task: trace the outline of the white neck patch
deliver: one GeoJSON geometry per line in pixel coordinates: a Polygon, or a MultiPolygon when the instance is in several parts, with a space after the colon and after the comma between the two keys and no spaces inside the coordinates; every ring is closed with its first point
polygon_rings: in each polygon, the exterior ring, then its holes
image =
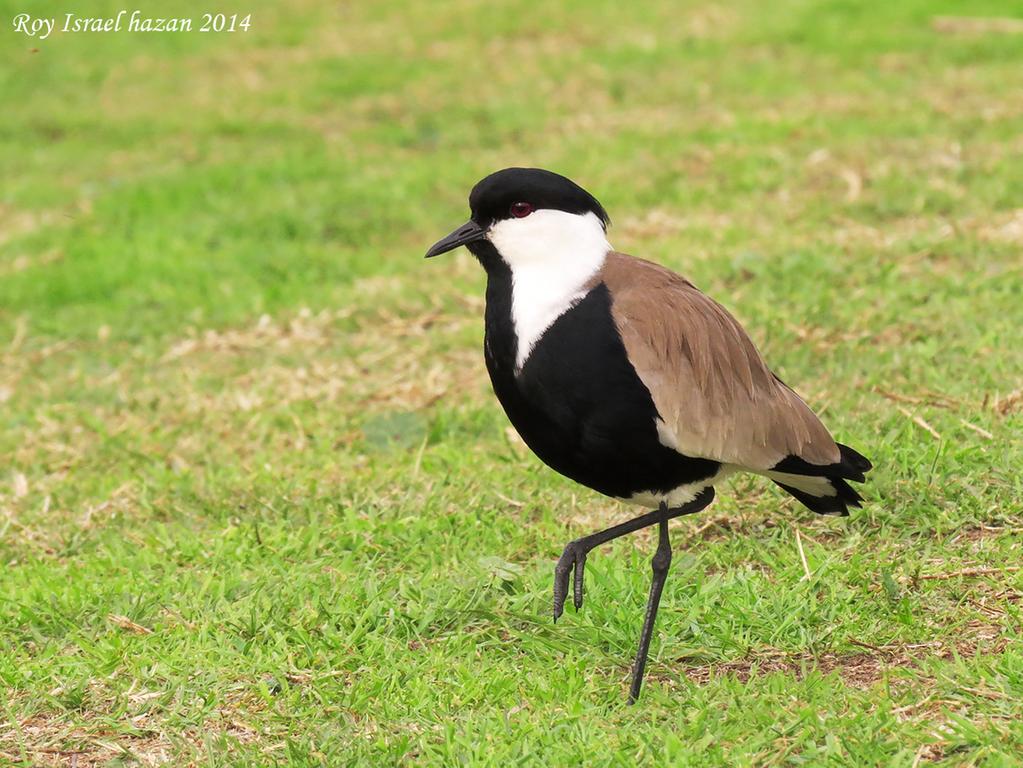
{"type": "Polygon", "coordinates": [[[575,214],[553,209],[540,209],[526,217],[501,220],[491,227],[487,236],[512,271],[512,318],[517,336],[516,369],[520,371],[537,341],[555,320],[584,296],[583,286],[601,267],[610,248],[601,220],[593,213],[575,214]]]}

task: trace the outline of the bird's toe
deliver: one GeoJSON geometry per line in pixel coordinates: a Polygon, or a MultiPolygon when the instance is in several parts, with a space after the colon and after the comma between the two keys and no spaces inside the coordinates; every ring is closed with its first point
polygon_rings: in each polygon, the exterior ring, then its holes
{"type": "Polygon", "coordinates": [[[584,551],[578,552],[575,560],[573,589],[573,600],[575,608],[578,611],[583,606],[584,592],[584,574],[586,555],[584,551]]]}
{"type": "Polygon", "coordinates": [[[586,551],[580,547],[577,541],[573,541],[566,546],[555,567],[554,582],[554,598],[553,613],[555,622],[562,615],[569,590],[569,582],[571,577],[573,588],[573,604],[577,610],[583,605],[583,580],[586,557],[586,551]]]}

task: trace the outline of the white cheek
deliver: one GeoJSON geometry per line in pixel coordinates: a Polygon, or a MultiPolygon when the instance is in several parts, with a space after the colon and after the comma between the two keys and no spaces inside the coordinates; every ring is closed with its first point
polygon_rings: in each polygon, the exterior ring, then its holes
{"type": "Polygon", "coordinates": [[[610,248],[602,222],[594,213],[574,214],[558,210],[541,209],[521,219],[511,218],[497,222],[488,232],[488,237],[513,274],[512,317],[518,340],[516,367],[521,369],[538,339],[553,322],[583,296],[583,287],[601,267],[610,248]]]}
{"type": "Polygon", "coordinates": [[[595,260],[603,261],[603,257],[610,248],[603,225],[595,213],[575,214],[553,209],[540,209],[523,218],[509,218],[496,222],[489,230],[488,237],[504,260],[513,268],[543,262],[551,269],[571,268],[573,264],[591,263],[595,260]]]}

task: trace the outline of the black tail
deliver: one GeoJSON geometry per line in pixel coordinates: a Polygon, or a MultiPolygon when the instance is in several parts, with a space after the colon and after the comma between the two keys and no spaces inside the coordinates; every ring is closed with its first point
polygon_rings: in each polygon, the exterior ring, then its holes
{"type": "Polygon", "coordinates": [[[849,507],[860,507],[863,500],[859,493],[846,481],[865,482],[865,473],[872,468],[871,462],[852,448],[838,443],[840,451],[840,461],[829,465],[813,465],[796,456],[790,456],[777,464],[767,474],[782,488],[807,507],[818,514],[847,515],[849,507]]]}

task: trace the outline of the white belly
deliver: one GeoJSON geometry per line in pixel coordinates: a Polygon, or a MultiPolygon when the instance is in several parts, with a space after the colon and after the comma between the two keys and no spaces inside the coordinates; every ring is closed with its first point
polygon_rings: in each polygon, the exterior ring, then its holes
{"type": "Polygon", "coordinates": [[[628,498],[621,500],[625,502],[650,508],[658,508],[663,501],[670,509],[679,507],[692,501],[705,489],[715,485],[739,470],[736,466],[723,464],[715,475],[696,482],[682,485],[667,492],[646,491],[637,493],[628,498]]]}

